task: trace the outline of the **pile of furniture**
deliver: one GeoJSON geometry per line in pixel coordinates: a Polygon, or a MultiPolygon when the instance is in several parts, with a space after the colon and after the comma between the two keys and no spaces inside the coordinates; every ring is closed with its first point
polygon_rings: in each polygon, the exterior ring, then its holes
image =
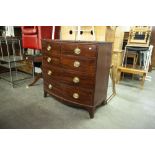
{"type": "Polygon", "coordinates": [[[149,69],[149,65],[151,64],[151,58],[153,47],[154,46],[150,45],[151,31],[151,27],[149,26],[134,26],[136,27],[131,27],[131,29],[130,31],[127,45],[126,45],[124,53],[123,58],[122,66],[118,68],[118,82],[120,77],[121,72],[126,73],[136,74],[137,75],[142,76],[142,89],[143,87],[146,75],[149,69]],[[129,61],[130,59],[130,63],[129,61]]]}

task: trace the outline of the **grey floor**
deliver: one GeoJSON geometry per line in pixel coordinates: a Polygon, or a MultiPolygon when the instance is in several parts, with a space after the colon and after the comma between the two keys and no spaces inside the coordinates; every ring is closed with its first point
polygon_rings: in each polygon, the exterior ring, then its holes
{"type": "MultiPolygon", "coordinates": [[[[51,97],[43,98],[43,87],[41,79],[38,84],[34,87],[26,88],[27,83],[29,83],[29,80],[22,83],[18,86],[16,88],[12,88],[5,80],[0,79],[0,128],[3,129],[7,128],[14,129],[12,128],[24,129],[31,128],[29,129],[56,128],[71,128],[78,129],[76,128],[92,129],[99,128],[103,129],[106,128],[110,129],[117,128],[155,128],[155,70],[148,74],[153,79],[149,78],[145,83],[144,89],[142,91],[140,88],[139,82],[130,80],[122,81],[117,87],[117,94],[108,104],[97,109],[94,119],[90,119],[87,111],[80,109],[73,108],[60,103],[56,100],[51,97]]],[[[111,88],[110,83],[109,88],[109,93],[111,88]]]]}

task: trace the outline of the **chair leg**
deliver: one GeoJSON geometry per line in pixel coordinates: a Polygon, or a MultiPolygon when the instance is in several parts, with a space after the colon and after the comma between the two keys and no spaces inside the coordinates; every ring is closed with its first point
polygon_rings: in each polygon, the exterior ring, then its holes
{"type": "Polygon", "coordinates": [[[119,70],[117,70],[117,76],[116,83],[118,84],[121,79],[121,71],[119,70]]]}
{"type": "Polygon", "coordinates": [[[114,69],[114,65],[111,69],[111,73],[112,85],[112,89],[114,94],[116,94],[116,86],[115,88],[116,84],[115,86],[116,82],[116,77],[115,76],[117,75],[114,75],[115,70],[114,69]]]}
{"type": "Polygon", "coordinates": [[[110,72],[110,76],[112,83],[112,93],[106,100],[107,104],[116,94],[116,86],[115,88],[116,80],[116,76],[115,78],[114,73],[115,69],[114,71],[114,66],[111,66],[110,72]]]}
{"type": "Polygon", "coordinates": [[[32,82],[32,83],[27,86],[32,86],[43,76],[41,75],[43,74],[39,73],[32,82]]]}
{"type": "Polygon", "coordinates": [[[143,89],[146,76],[146,73],[144,73],[142,78],[141,87],[143,89]]]}

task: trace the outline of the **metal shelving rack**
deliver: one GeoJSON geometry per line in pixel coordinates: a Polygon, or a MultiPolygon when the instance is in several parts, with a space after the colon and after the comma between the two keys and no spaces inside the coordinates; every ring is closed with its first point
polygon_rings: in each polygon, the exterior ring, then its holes
{"type": "Polygon", "coordinates": [[[18,67],[20,67],[24,65],[24,64],[20,63],[25,60],[24,59],[23,54],[24,54],[21,46],[21,38],[17,37],[0,37],[0,66],[7,68],[9,71],[10,72],[5,72],[1,74],[0,73],[0,78],[1,78],[8,81],[11,84],[13,88],[17,81],[23,80],[27,78],[30,78],[30,75],[26,74],[29,76],[24,77],[25,75],[25,73],[19,72],[18,67]],[[17,46],[18,46],[18,50],[14,47],[17,46]],[[4,51],[3,47],[7,47],[6,48],[4,51]],[[15,80],[14,77],[14,72],[15,74],[15,80]]]}

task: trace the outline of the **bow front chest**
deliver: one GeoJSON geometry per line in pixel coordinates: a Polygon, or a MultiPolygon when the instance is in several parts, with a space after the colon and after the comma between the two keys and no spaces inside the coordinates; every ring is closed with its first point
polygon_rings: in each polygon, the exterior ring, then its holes
{"type": "Polygon", "coordinates": [[[72,106],[77,106],[86,109],[89,113],[91,118],[93,118],[96,107],[106,102],[108,83],[110,66],[111,62],[111,57],[112,43],[102,42],[96,42],[74,41],[47,40],[43,40],[42,43],[43,57],[42,68],[44,84],[44,95],[45,97],[49,94],[58,99],[62,102],[68,104],[72,106]]]}

